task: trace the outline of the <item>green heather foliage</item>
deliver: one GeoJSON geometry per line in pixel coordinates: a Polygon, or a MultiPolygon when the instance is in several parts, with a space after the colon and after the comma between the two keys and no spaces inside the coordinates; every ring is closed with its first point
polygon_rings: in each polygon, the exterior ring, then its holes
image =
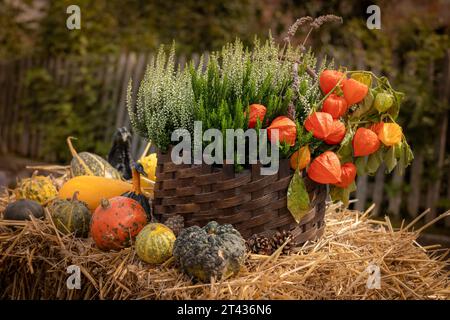
{"type": "Polygon", "coordinates": [[[191,84],[191,78],[188,69],[181,70],[175,67],[175,52],[173,46],[168,56],[162,46],[155,60],[151,62],[148,66],[138,91],[136,103],[134,107],[131,100],[131,82],[129,86],[127,102],[131,124],[138,134],[152,141],[162,150],[166,150],[170,143],[170,139],[172,131],[178,128],[185,128],[192,131],[193,125],[193,113],[194,97],[191,84]]]}
{"type": "MultiPolygon", "coordinates": [[[[311,111],[311,107],[321,98],[317,81],[306,73],[306,67],[314,68],[317,62],[311,51],[303,54],[296,49],[287,46],[281,47],[270,38],[262,44],[257,38],[251,50],[243,45],[241,41],[237,40],[224,46],[221,51],[215,52],[207,57],[202,56],[198,65],[191,62],[183,69],[176,67],[174,47],[168,55],[162,47],[157,57],[148,67],[139,88],[135,105],[131,100],[131,85],[128,97],[128,108],[132,126],[138,134],[154,142],[157,147],[163,150],[168,148],[172,131],[177,128],[186,128],[192,132],[194,120],[202,121],[203,129],[216,128],[225,131],[225,129],[247,129],[247,114],[249,105],[255,103],[263,104],[267,109],[266,118],[262,123],[263,128],[277,116],[286,114],[289,104],[296,95],[296,113],[301,121],[311,111]],[[300,60],[298,92],[294,93],[292,85],[294,77],[292,69],[294,59],[300,60]]],[[[325,61],[320,69],[325,67],[325,61]]]]}

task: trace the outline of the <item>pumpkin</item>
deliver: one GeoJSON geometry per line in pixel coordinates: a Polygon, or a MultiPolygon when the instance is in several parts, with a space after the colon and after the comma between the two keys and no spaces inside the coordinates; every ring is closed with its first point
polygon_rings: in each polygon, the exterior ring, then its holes
{"type": "Polygon", "coordinates": [[[380,142],[378,138],[376,133],[369,129],[365,128],[358,128],[353,138],[352,144],[355,157],[362,156],[366,156],[371,154],[377,151],[380,146],[380,142]]]}
{"type": "Polygon", "coordinates": [[[349,162],[344,164],[341,167],[341,182],[336,184],[334,184],[338,187],[343,188],[347,188],[355,179],[357,171],[356,167],[353,163],[349,162]]]}
{"type": "Polygon", "coordinates": [[[290,159],[290,165],[293,170],[303,170],[310,163],[311,157],[309,146],[303,146],[292,155],[290,159]]]}
{"type": "Polygon", "coordinates": [[[136,252],[140,259],[151,264],[158,264],[163,262],[170,258],[172,255],[173,246],[176,238],[171,229],[164,225],[159,223],[150,223],[141,230],[137,236],[135,246],[136,252]]]}
{"type": "Polygon", "coordinates": [[[290,146],[294,146],[297,137],[297,133],[296,124],[292,120],[285,116],[280,116],[275,118],[267,129],[269,139],[270,139],[271,143],[275,143],[275,144],[279,141],[280,143],[284,142],[290,146]],[[275,136],[272,136],[272,130],[278,129],[278,141],[275,140],[275,136]]]}
{"type": "Polygon", "coordinates": [[[330,145],[332,145],[339,144],[343,139],[346,133],[346,129],[344,123],[338,120],[334,120],[332,128],[329,135],[325,138],[325,142],[330,145]]]}
{"type": "Polygon", "coordinates": [[[401,142],[403,134],[402,129],[398,124],[394,123],[384,123],[384,124],[379,131],[378,136],[379,140],[385,145],[390,147],[398,144],[401,142]]]}
{"type": "Polygon", "coordinates": [[[103,158],[93,153],[85,152],[78,153],[73,146],[71,140],[75,138],[68,136],[67,141],[68,146],[73,158],[70,165],[72,176],[80,176],[85,175],[96,176],[114,179],[122,179],[121,174],[114,168],[103,158]]]}
{"type": "Polygon", "coordinates": [[[17,199],[24,199],[33,200],[43,205],[58,196],[58,192],[52,181],[49,177],[36,175],[36,171],[31,178],[22,179],[19,183],[18,187],[14,191],[17,199]]]}
{"type": "Polygon", "coordinates": [[[181,231],[174,244],[173,255],[177,263],[186,274],[201,281],[208,282],[213,278],[218,280],[238,273],[242,264],[243,264],[246,252],[245,242],[240,233],[229,224],[221,225],[214,221],[210,221],[205,227],[192,226],[181,231]]]}
{"type": "Polygon", "coordinates": [[[149,203],[149,199],[146,198],[142,193],[140,184],[141,180],[140,179],[140,175],[136,168],[132,168],[132,178],[133,186],[131,191],[126,192],[122,194],[122,196],[130,198],[136,201],[142,206],[145,211],[147,215],[148,220],[151,221],[152,219],[152,211],[149,203]]]}
{"type": "Polygon", "coordinates": [[[36,218],[40,218],[44,217],[44,210],[42,206],[37,202],[32,200],[24,199],[20,199],[7,205],[3,214],[3,218],[6,220],[30,220],[31,215],[36,218]]]}
{"type": "Polygon", "coordinates": [[[132,184],[119,180],[95,176],[78,176],[67,181],[60,189],[58,197],[62,199],[66,199],[71,198],[74,193],[78,191],[78,199],[86,203],[88,207],[92,212],[94,210],[99,206],[102,199],[104,198],[108,199],[122,194],[128,191],[132,190],[132,184]]]}
{"type": "Polygon", "coordinates": [[[57,199],[53,201],[49,207],[49,211],[56,227],[60,231],[65,234],[74,233],[75,237],[88,237],[91,215],[91,213],[85,203],[78,200],[77,196],[79,192],[74,192],[72,199],[57,199]]]}
{"type": "Polygon", "coordinates": [[[137,201],[123,196],[119,196],[108,199],[103,199],[95,211],[92,216],[90,229],[92,237],[98,248],[102,250],[118,250],[130,246],[132,241],[147,223],[147,217],[144,210],[137,201]]]}
{"type": "Polygon", "coordinates": [[[339,159],[335,153],[331,151],[326,151],[320,155],[313,160],[308,169],[307,172],[309,178],[314,181],[321,184],[333,184],[341,182],[341,167],[339,159]]]}
{"type": "Polygon", "coordinates": [[[249,117],[248,128],[255,128],[258,118],[262,124],[267,110],[265,106],[260,104],[253,104],[249,106],[249,117]]]}
{"type": "Polygon", "coordinates": [[[341,80],[339,87],[341,87],[342,83],[345,79],[345,75],[341,72],[333,70],[324,70],[320,75],[319,80],[319,84],[322,91],[325,95],[329,93],[334,87],[336,87],[340,80],[341,80]]]}
{"type": "Polygon", "coordinates": [[[330,134],[333,128],[333,120],[332,116],[328,113],[322,112],[314,112],[309,116],[307,117],[304,123],[306,130],[312,133],[314,137],[318,139],[323,140],[330,134]]]}
{"type": "Polygon", "coordinates": [[[330,94],[325,100],[323,103],[322,112],[325,112],[330,114],[333,118],[333,119],[337,119],[343,116],[346,112],[348,108],[347,109],[347,104],[346,99],[342,97],[335,94],[330,94]]]}

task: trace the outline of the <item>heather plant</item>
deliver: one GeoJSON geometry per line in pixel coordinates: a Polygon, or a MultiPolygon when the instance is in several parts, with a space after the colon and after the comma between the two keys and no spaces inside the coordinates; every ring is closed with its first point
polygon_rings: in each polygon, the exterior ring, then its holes
{"type": "Polygon", "coordinates": [[[148,66],[137,93],[136,105],[133,105],[131,97],[131,81],[129,85],[128,92],[127,103],[131,124],[138,134],[152,141],[162,150],[166,150],[170,144],[170,140],[171,132],[179,128],[184,128],[192,131],[193,125],[193,107],[195,103],[191,83],[190,73],[187,69],[183,70],[175,66],[175,51],[173,46],[168,56],[162,46],[157,56],[148,66]]]}
{"type": "MultiPolygon", "coordinates": [[[[240,40],[227,44],[220,51],[211,53],[208,57],[201,56],[199,64],[191,62],[184,68],[176,67],[174,47],[168,54],[162,47],[155,60],[150,63],[138,90],[135,105],[131,100],[131,83],[129,88],[128,106],[131,124],[138,134],[152,141],[160,149],[167,150],[173,130],[183,127],[193,133],[193,121],[201,121],[203,131],[213,128],[222,130],[226,139],[225,129],[247,129],[249,105],[257,103],[265,106],[267,110],[264,120],[258,123],[257,129],[264,128],[277,116],[286,115],[290,104],[294,104],[296,112],[293,116],[301,124],[321,97],[316,78],[310,75],[307,70],[316,69],[317,61],[311,51],[302,51],[287,44],[279,45],[271,37],[263,43],[256,38],[251,49],[245,47],[240,40]],[[300,61],[297,69],[293,69],[294,61],[300,61]],[[293,86],[294,77],[298,78],[298,86],[293,86]]],[[[331,66],[324,60],[318,71],[331,66]]]]}

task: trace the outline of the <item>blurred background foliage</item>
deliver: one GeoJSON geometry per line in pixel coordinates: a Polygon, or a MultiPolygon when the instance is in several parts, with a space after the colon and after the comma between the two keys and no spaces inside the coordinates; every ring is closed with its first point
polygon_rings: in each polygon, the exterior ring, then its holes
{"type": "MultiPolygon", "coordinates": [[[[169,44],[175,39],[177,52],[188,55],[218,49],[225,43],[238,37],[246,44],[251,44],[255,35],[266,38],[269,32],[277,39],[283,39],[289,26],[300,16],[309,15],[315,17],[323,14],[332,13],[344,17],[344,24],[327,26],[314,33],[307,44],[319,55],[333,56],[337,65],[346,65],[350,68],[364,67],[389,76],[394,87],[406,93],[407,98],[402,108],[400,121],[403,125],[413,149],[421,151],[432,160],[435,152],[435,141],[439,131],[439,122],[450,106],[439,93],[445,55],[449,47],[449,2],[440,0],[424,1],[413,0],[383,1],[322,0],[310,1],[278,0],[219,0],[201,1],[133,0],[123,1],[101,0],[61,0],[57,1],[37,0],[5,0],[0,3],[0,60],[7,60],[31,54],[44,56],[67,55],[75,57],[94,56],[101,62],[103,55],[125,51],[154,51],[162,44],[169,44]],[[69,31],[66,27],[66,8],[73,3],[81,7],[81,30],[69,31]],[[375,3],[381,7],[381,30],[369,30],[366,26],[367,17],[366,8],[375,3]]],[[[95,133],[105,125],[103,119],[109,111],[96,108],[98,87],[92,74],[96,64],[91,64],[80,71],[81,76],[69,87],[58,87],[44,69],[31,70],[27,76],[27,86],[33,93],[26,98],[25,104],[28,109],[34,111],[33,122],[48,131],[48,147],[56,150],[58,161],[67,161],[68,154],[61,136],[71,135],[84,136],[78,147],[103,154],[107,152],[108,144],[97,139],[95,133]]],[[[295,38],[299,43],[308,30],[304,30],[295,38]]]]}

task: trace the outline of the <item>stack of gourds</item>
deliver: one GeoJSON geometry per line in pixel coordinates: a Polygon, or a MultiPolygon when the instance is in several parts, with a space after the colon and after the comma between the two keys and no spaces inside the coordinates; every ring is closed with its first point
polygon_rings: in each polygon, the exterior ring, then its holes
{"type": "Polygon", "coordinates": [[[239,271],[246,253],[245,242],[241,235],[230,225],[219,226],[216,222],[212,222],[203,228],[193,227],[182,230],[175,225],[158,223],[153,219],[149,200],[142,191],[141,182],[146,183],[147,191],[154,180],[157,159],[155,154],[145,157],[141,157],[139,161],[147,176],[146,180],[142,180],[138,170],[132,169],[132,183],[123,180],[122,175],[100,156],[88,152],[76,153],[69,137],[68,144],[73,156],[70,166],[71,176],[58,191],[51,178],[34,173],[32,177],[22,180],[15,191],[17,201],[8,205],[3,215],[4,219],[17,220],[28,220],[31,215],[37,218],[45,218],[45,206],[56,228],[63,234],[84,238],[90,235],[99,249],[104,251],[119,250],[134,244],[138,257],[145,262],[151,264],[159,264],[168,260],[173,254],[180,268],[188,275],[199,280],[208,281],[213,277],[218,278],[235,274],[239,271]]]}

